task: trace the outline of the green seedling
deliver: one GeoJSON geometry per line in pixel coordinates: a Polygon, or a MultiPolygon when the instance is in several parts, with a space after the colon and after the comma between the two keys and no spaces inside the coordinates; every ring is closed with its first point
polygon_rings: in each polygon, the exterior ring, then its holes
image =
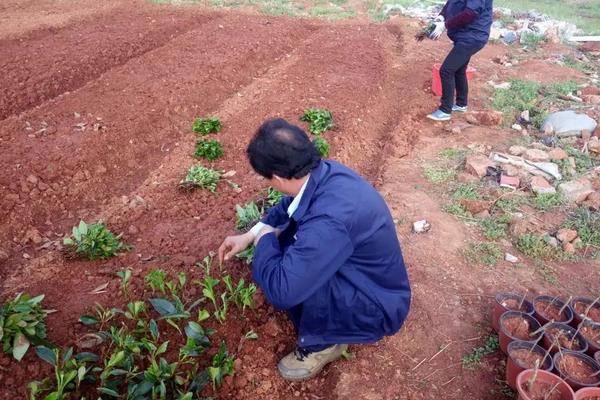
{"type": "Polygon", "coordinates": [[[281,192],[277,190],[272,187],[268,187],[266,191],[267,191],[266,208],[270,208],[280,203],[284,196],[285,195],[281,192]]]}
{"type": "Polygon", "coordinates": [[[189,169],[185,178],[180,183],[180,187],[189,189],[198,188],[207,189],[213,193],[217,190],[217,185],[222,176],[221,172],[205,167],[199,164],[193,166],[189,169]]]}
{"type": "Polygon", "coordinates": [[[234,362],[233,357],[229,356],[227,349],[224,342],[221,342],[218,352],[215,355],[212,360],[211,366],[207,367],[207,371],[211,381],[214,389],[221,386],[223,379],[225,375],[233,376],[235,372],[233,362],[234,362]]]}
{"type": "Polygon", "coordinates": [[[160,269],[154,269],[149,272],[144,278],[146,285],[150,287],[154,294],[158,289],[161,293],[166,294],[166,276],[167,278],[166,272],[160,269]]]}
{"type": "Polygon", "coordinates": [[[252,245],[245,250],[241,252],[236,255],[237,258],[243,261],[248,265],[252,264],[253,259],[254,255],[255,247],[256,246],[252,245]]]}
{"type": "Polygon", "coordinates": [[[313,109],[309,109],[305,110],[304,115],[299,119],[302,121],[309,122],[309,131],[315,135],[319,135],[326,131],[334,128],[335,126],[333,121],[333,117],[331,112],[325,109],[320,109],[317,108],[313,109]]]}
{"type": "Polygon", "coordinates": [[[257,340],[258,338],[258,334],[253,330],[251,330],[247,332],[244,337],[245,340],[257,340]]]}
{"type": "Polygon", "coordinates": [[[319,153],[322,158],[327,158],[329,155],[330,149],[330,145],[323,137],[319,136],[313,140],[313,143],[315,147],[319,153]]]}
{"type": "Polygon", "coordinates": [[[132,273],[131,269],[125,269],[127,270],[120,271],[115,274],[121,279],[121,290],[124,297],[124,298],[128,299],[129,297],[129,286],[132,275],[132,273]]]}
{"type": "Polygon", "coordinates": [[[219,118],[215,117],[210,117],[208,118],[197,118],[193,123],[192,128],[193,132],[198,133],[204,135],[212,133],[218,133],[221,129],[221,124],[219,118]]]}
{"type": "Polygon", "coordinates": [[[192,321],[189,321],[185,329],[187,340],[185,345],[180,350],[180,359],[185,360],[190,357],[195,357],[199,356],[207,349],[211,347],[211,343],[208,336],[212,334],[212,331],[205,331],[199,324],[192,321]]]}
{"type": "Polygon", "coordinates": [[[213,304],[216,310],[220,309],[218,308],[216,297],[217,297],[214,289],[219,282],[219,280],[214,278],[210,276],[206,276],[201,283],[203,288],[202,292],[204,296],[210,300],[213,304]]]}
{"type": "Polygon", "coordinates": [[[79,318],[79,322],[87,326],[100,325],[100,330],[104,330],[103,329],[107,323],[115,317],[117,313],[117,309],[108,309],[104,307],[98,303],[96,303],[94,308],[95,310],[96,316],[87,314],[83,315],[79,318]]]}
{"type": "Polygon", "coordinates": [[[92,367],[87,365],[98,361],[98,356],[92,353],[83,353],[73,356],[73,350],[70,346],[62,355],[59,349],[53,349],[43,346],[37,346],[36,351],[38,357],[52,365],[54,369],[55,383],[48,378],[43,381],[36,381],[29,384],[31,395],[30,399],[37,399],[37,396],[45,392],[50,392],[44,398],[44,400],[65,400],[70,398],[73,394],[78,396],[81,383],[90,378],[90,374],[92,367]]]}
{"type": "Polygon", "coordinates": [[[415,35],[415,39],[419,42],[423,41],[426,37],[430,37],[429,36],[435,29],[435,24],[434,22],[430,22],[425,26],[415,35]]]}
{"type": "Polygon", "coordinates": [[[223,156],[224,152],[219,140],[198,140],[196,144],[196,148],[194,153],[194,157],[199,158],[204,158],[210,161],[213,161],[223,156]]]}
{"type": "Polygon", "coordinates": [[[214,315],[217,320],[221,323],[225,322],[229,306],[229,299],[227,295],[227,293],[222,293],[220,297],[221,301],[221,305],[220,309],[217,305],[214,315]]]}
{"type": "Polygon", "coordinates": [[[109,230],[105,226],[102,222],[87,224],[82,219],[78,226],[72,228],[72,236],[63,239],[63,244],[67,247],[68,255],[73,254],[84,257],[90,260],[105,259],[115,256],[120,252],[127,249],[127,246],[120,241],[121,235],[116,236],[109,230]]]}
{"type": "Polygon", "coordinates": [[[263,210],[259,209],[258,205],[254,202],[250,202],[243,206],[236,204],[235,208],[236,212],[236,229],[240,231],[245,231],[249,230],[252,226],[258,222],[262,216],[263,210]]]}
{"type": "Polygon", "coordinates": [[[253,297],[257,289],[255,285],[251,284],[245,287],[245,279],[240,279],[237,285],[238,286],[234,286],[229,275],[223,276],[223,281],[226,287],[227,291],[229,295],[229,299],[235,303],[238,308],[242,310],[242,314],[245,311],[246,307],[251,307],[253,302],[253,297]]]}
{"type": "Polygon", "coordinates": [[[46,343],[46,330],[45,319],[48,313],[42,307],[41,303],[44,298],[44,294],[32,298],[28,294],[22,293],[18,293],[14,299],[4,304],[0,308],[0,338],[5,353],[11,353],[16,360],[20,361],[27,352],[31,344],[41,344],[46,343]]]}

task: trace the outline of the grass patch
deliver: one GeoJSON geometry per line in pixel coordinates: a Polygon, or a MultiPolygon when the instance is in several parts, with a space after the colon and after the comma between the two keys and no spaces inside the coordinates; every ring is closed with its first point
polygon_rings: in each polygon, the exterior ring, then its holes
{"type": "Polygon", "coordinates": [[[568,145],[564,147],[564,149],[570,157],[573,157],[575,161],[575,168],[578,173],[584,173],[595,167],[598,163],[594,160],[587,154],[580,151],[572,146],[568,145]]]}
{"type": "Polygon", "coordinates": [[[482,242],[478,243],[471,243],[464,251],[464,255],[467,260],[472,263],[485,265],[490,266],[495,266],[503,257],[503,253],[501,249],[496,244],[487,242],[482,242]]]}
{"type": "Polygon", "coordinates": [[[480,365],[484,356],[496,352],[499,348],[499,343],[497,335],[490,335],[486,340],[483,346],[474,348],[471,353],[467,355],[462,358],[462,364],[463,368],[468,369],[474,369],[480,365]]]}
{"type": "Polygon", "coordinates": [[[577,60],[571,56],[568,55],[563,58],[563,65],[566,67],[575,69],[584,72],[586,72],[590,70],[590,68],[589,64],[581,61],[577,60]]]}
{"type": "Polygon", "coordinates": [[[452,195],[453,199],[468,199],[475,200],[483,198],[478,192],[479,185],[472,183],[463,183],[458,185],[458,186],[454,191],[452,195]]]}
{"type": "Polygon", "coordinates": [[[570,81],[555,82],[546,86],[546,88],[550,95],[558,96],[559,95],[569,95],[578,90],[578,84],[572,80],[568,80],[570,81]]]}
{"type": "Polygon", "coordinates": [[[594,212],[584,207],[578,208],[572,213],[564,224],[564,227],[576,230],[579,237],[582,241],[583,246],[590,247],[600,248],[600,212],[594,212]]]}
{"type": "Polygon", "coordinates": [[[500,199],[495,202],[494,207],[499,209],[506,213],[513,213],[518,211],[522,205],[530,204],[530,198],[526,196],[522,195],[516,195],[516,194],[509,197],[505,197],[500,199]]]}
{"type": "Polygon", "coordinates": [[[557,192],[553,194],[540,194],[536,195],[533,199],[533,206],[537,209],[541,211],[546,211],[565,205],[565,200],[560,193],[557,192]]]}
{"type": "Polygon", "coordinates": [[[309,15],[313,17],[324,18],[330,20],[336,20],[352,18],[356,17],[356,11],[352,9],[345,9],[341,7],[315,6],[309,10],[309,15]]]}
{"type": "Polygon", "coordinates": [[[451,160],[455,160],[460,161],[465,158],[468,152],[468,150],[463,148],[445,148],[438,153],[440,157],[451,160]]]}
{"type": "Polygon", "coordinates": [[[470,218],[472,217],[470,213],[463,205],[456,203],[452,202],[454,203],[447,204],[442,206],[442,210],[448,213],[458,217],[466,218],[470,218]]]}
{"type": "Polygon", "coordinates": [[[432,183],[441,183],[450,181],[456,179],[456,170],[452,168],[432,166],[425,166],[424,169],[424,175],[427,180],[432,183]]]}
{"type": "Polygon", "coordinates": [[[507,231],[509,225],[510,217],[505,214],[505,215],[489,217],[479,221],[479,225],[485,237],[490,240],[496,240],[500,238],[506,237],[507,231]]]}
{"type": "Polygon", "coordinates": [[[322,158],[327,158],[329,155],[330,149],[330,145],[323,137],[319,136],[313,140],[313,143],[315,147],[319,153],[322,158]]]}
{"type": "Polygon", "coordinates": [[[548,243],[548,241],[543,237],[532,234],[526,234],[519,237],[516,248],[524,254],[536,260],[553,259],[561,258],[560,255],[561,251],[557,248],[548,243]]]}
{"type": "Polygon", "coordinates": [[[494,0],[494,7],[505,7],[518,12],[527,12],[533,9],[548,15],[556,19],[576,24],[578,28],[582,29],[587,35],[596,35],[600,34],[600,0],[567,0],[563,1],[549,0],[494,0]]]}
{"type": "Polygon", "coordinates": [[[541,275],[545,281],[555,286],[558,282],[558,278],[554,269],[551,267],[545,264],[543,261],[539,260],[540,261],[537,261],[535,266],[537,273],[541,275]]]}

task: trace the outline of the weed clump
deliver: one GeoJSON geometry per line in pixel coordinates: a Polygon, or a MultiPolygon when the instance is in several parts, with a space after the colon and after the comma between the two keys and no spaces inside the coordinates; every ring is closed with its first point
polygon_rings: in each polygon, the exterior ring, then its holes
{"type": "Polygon", "coordinates": [[[600,212],[594,212],[584,207],[579,207],[568,218],[564,225],[565,228],[573,229],[577,231],[579,237],[582,241],[583,246],[589,246],[597,248],[600,248],[600,212]]]}
{"type": "Polygon", "coordinates": [[[483,264],[489,266],[493,266],[497,264],[497,262],[501,260],[503,256],[501,249],[495,244],[486,242],[479,243],[471,243],[468,248],[463,252],[467,260],[473,263],[478,264],[483,264]]]}
{"type": "Polygon", "coordinates": [[[486,355],[490,354],[498,350],[499,344],[498,337],[495,335],[490,335],[486,340],[483,346],[474,348],[472,352],[462,358],[462,362],[463,368],[468,369],[473,369],[481,364],[482,358],[486,355]]]}
{"type": "Polygon", "coordinates": [[[517,242],[517,247],[519,251],[528,256],[538,260],[559,258],[560,254],[560,251],[549,243],[545,238],[532,234],[525,234],[520,236],[517,242]]]}
{"type": "Polygon", "coordinates": [[[241,207],[238,203],[235,207],[236,213],[236,228],[240,231],[247,231],[255,224],[259,221],[262,215],[262,211],[255,202],[251,202],[241,207]]]}

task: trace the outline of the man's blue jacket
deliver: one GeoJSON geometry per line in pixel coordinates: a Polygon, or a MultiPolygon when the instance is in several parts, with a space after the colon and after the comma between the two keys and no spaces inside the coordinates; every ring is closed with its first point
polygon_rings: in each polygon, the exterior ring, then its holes
{"type": "Polygon", "coordinates": [[[263,236],[258,242],[253,261],[253,277],[264,293],[269,302],[277,308],[288,310],[298,333],[298,345],[302,347],[331,344],[368,343],[376,341],[399,330],[409,311],[411,293],[409,282],[393,220],[385,202],[372,186],[352,170],[334,161],[323,161],[312,171],[298,207],[290,218],[286,212],[293,198],[287,197],[270,210],[262,222],[283,229],[279,237],[272,233],[263,236]]]}
{"type": "Polygon", "coordinates": [[[448,0],[444,12],[444,17],[447,22],[467,9],[475,12],[475,19],[466,25],[455,29],[448,28],[448,35],[451,40],[456,43],[462,43],[472,45],[485,45],[489,39],[490,31],[493,20],[493,0],[448,0]]]}

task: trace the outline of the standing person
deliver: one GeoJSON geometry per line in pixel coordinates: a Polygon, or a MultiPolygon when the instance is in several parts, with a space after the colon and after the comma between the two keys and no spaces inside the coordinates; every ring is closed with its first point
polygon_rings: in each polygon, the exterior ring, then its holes
{"type": "Polygon", "coordinates": [[[371,343],[399,331],[409,311],[411,291],[394,223],[385,201],[372,186],[352,170],[334,161],[321,160],[318,151],[303,130],[281,119],[265,121],[247,147],[248,160],[256,172],[268,180],[269,184],[288,195],[277,205],[271,208],[261,222],[245,234],[227,237],[219,249],[219,260],[227,260],[254,243],[256,247],[252,264],[252,275],[268,301],[276,308],[286,310],[297,331],[297,349],[278,362],[278,369],[283,378],[293,381],[308,379],[318,374],[326,364],[339,358],[349,344],[371,343]]]}
{"type": "Polygon", "coordinates": [[[466,72],[471,57],[483,48],[488,41],[493,20],[493,0],[448,0],[435,22],[435,28],[428,37],[435,40],[439,38],[445,29],[447,29],[449,38],[454,42],[454,46],[442,64],[440,71],[440,75],[442,83],[442,95],[440,108],[426,117],[436,121],[443,121],[450,120],[452,112],[466,112],[468,105],[468,83],[466,72]],[[456,92],[456,104],[454,100],[454,92],[456,92]]]}

